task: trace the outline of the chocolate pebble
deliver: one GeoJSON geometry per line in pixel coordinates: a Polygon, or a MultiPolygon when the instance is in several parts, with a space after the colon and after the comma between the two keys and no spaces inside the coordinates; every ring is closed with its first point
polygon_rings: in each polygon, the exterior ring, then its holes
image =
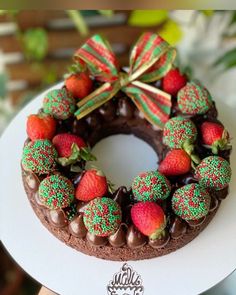
{"type": "Polygon", "coordinates": [[[118,101],[118,105],[117,112],[119,116],[122,116],[128,118],[132,118],[134,113],[134,106],[128,99],[124,98],[120,98],[118,101]]]}
{"type": "Polygon", "coordinates": [[[80,213],[84,213],[85,210],[87,205],[88,205],[89,202],[87,202],[79,201],[77,205],[77,212],[80,213]]]}
{"type": "Polygon", "coordinates": [[[79,238],[83,238],[85,237],[87,233],[87,229],[86,228],[83,221],[83,216],[81,213],[80,215],[76,217],[70,222],[69,227],[69,232],[74,236],[79,238]]]}
{"type": "Polygon", "coordinates": [[[116,232],[110,236],[109,236],[108,240],[110,244],[114,247],[122,247],[126,242],[126,234],[127,226],[125,224],[121,224],[116,232]]]}
{"type": "Polygon", "coordinates": [[[37,205],[41,207],[44,207],[45,209],[45,206],[41,201],[39,197],[38,191],[33,194],[35,195],[33,195],[37,205]]]}
{"type": "Polygon", "coordinates": [[[220,201],[216,198],[215,197],[211,197],[211,202],[209,212],[212,212],[216,210],[216,209],[219,205],[220,201]]]}
{"type": "Polygon", "coordinates": [[[29,172],[26,174],[25,181],[29,189],[33,192],[37,192],[37,191],[39,187],[40,181],[38,177],[36,176],[37,175],[31,172],[29,172]]]}
{"type": "Polygon", "coordinates": [[[140,248],[144,246],[145,245],[147,241],[147,237],[142,234],[134,225],[131,225],[128,229],[126,237],[127,244],[129,248],[134,249],[140,248]]]}
{"type": "Polygon", "coordinates": [[[98,111],[103,117],[104,120],[106,121],[110,121],[114,119],[116,115],[116,109],[113,101],[110,101],[106,103],[99,108],[98,111]]]}
{"type": "Polygon", "coordinates": [[[68,220],[63,210],[59,209],[57,210],[48,210],[48,219],[50,223],[56,227],[61,228],[65,227],[68,223],[68,220]]]}
{"type": "Polygon", "coordinates": [[[197,220],[191,220],[187,221],[188,225],[192,228],[194,228],[198,226],[202,225],[206,218],[205,216],[197,220]]]}
{"type": "Polygon", "coordinates": [[[149,239],[149,244],[152,248],[157,249],[162,248],[166,246],[170,239],[170,236],[166,231],[161,235],[162,236],[154,240],[153,239],[149,239]]]}
{"type": "Polygon", "coordinates": [[[89,243],[94,246],[103,246],[107,244],[107,238],[105,237],[100,237],[88,232],[87,233],[86,238],[89,243]]]}
{"type": "Polygon", "coordinates": [[[187,226],[185,222],[181,219],[179,217],[175,217],[172,223],[171,222],[170,231],[169,229],[170,234],[173,239],[177,239],[181,237],[185,234],[187,230],[187,226]]]}

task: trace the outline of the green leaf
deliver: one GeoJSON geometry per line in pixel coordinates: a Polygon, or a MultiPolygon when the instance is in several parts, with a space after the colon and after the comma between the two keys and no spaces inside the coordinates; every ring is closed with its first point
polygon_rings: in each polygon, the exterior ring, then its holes
{"type": "Polygon", "coordinates": [[[208,17],[209,17],[213,16],[214,12],[214,10],[201,10],[202,14],[203,14],[208,17]]]}
{"type": "Polygon", "coordinates": [[[102,15],[107,17],[111,17],[113,14],[113,10],[98,10],[98,12],[102,15]]]}
{"type": "Polygon", "coordinates": [[[224,70],[229,69],[236,66],[236,48],[230,50],[221,56],[214,62],[214,66],[222,66],[224,70]]]}
{"type": "Polygon", "coordinates": [[[172,45],[175,45],[182,39],[183,35],[182,29],[178,23],[170,19],[169,20],[165,22],[159,31],[159,35],[172,45]]]}
{"type": "Polygon", "coordinates": [[[31,60],[35,60],[39,61],[43,59],[46,55],[48,51],[48,38],[47,33],[44,29],[40,28],[31,28],[22,34],[22,38],[25,54],[27,58],[31,60]]]}
{"type": "Polygon", "coordinates": [[[115,184],[111,182],[111,181],[107,179],[108,190],[111,194],[112,193],[115,191],[115,184]]]}
{"type": "Polygon", "coordinates": [[[58,163],[63,166],[67,166],[73,164],[75,164],[79,159],[80,161],[80,149],[76,144],[72,144],[71,149],[71,153],[70,157],[66,158],[68,157],[61,157],[57,159],[58,163]]]}
{"type": "Polygon", "coordinates": [[[57,159],[58,163],[63,166],[73,165],[74,164],[82,160],[87,161],[95,161],[96,159],[96,157],[91,153],[90,149],[86,147],[84,148],[80,148],[76,145],[78,144],[72,144],[71,149],[71,153],[70,157],[61,157],[57,159]]]}
{"type": "Polygon", "coordinates": [[[149,26],[153,26],[161,24],[167,20],[168,18],[168,11],[166,10],[136,10],[132,11],[128,21],[128,24],[132,26],[142,26],[144,27],[149,26]]]}
{"type": "Polygon", "coordinates": [[[7,93],[7,87],[8,75],[5,73],[0,73],[0,97],[5,98],[5,97],[7,93]]]}
{"type": "Polygon", "coordinates": [[[68,10],[66,11],[68,15],[74,23],[77,29],[80,33],[80,34],[84,36],[88,35],[89,31],[86,23],[80,11],[76,10],[68,10]]]}
{"type": "Polygon", "coordinates": [[[81,148],[80,151],[80,155],[81,159],[82,159],[86,161],[95,161],[98,159],[90,152],[92,151],[88,148],[81,148]]]}

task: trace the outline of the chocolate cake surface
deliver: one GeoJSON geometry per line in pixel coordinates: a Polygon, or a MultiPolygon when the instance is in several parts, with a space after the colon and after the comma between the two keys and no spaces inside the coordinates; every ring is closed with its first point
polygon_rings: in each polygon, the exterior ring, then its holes
{"type": "MultiPolygon", "coordinates": [[[[189,83],[185,80],[178,93],[172,95],[170,113],[166,125],[174,118],[189,122],[194,125],[194,132],[202,135],[194,137],[191,142],[178,146],[179,142],[178,137],[182,139],[183,123],[176,132],[176,137],[168,134],[174,130],[163,131],[161,127],[147,120],[128,95],[121,91],[117,91],[108,102],[103,103],[79,119],[74,116],[75,108],[73,101],[78,93],[74,94],[67,81],[64,87],[48,94],[44,101],[44,108],[27,123],[27,132],[29,137],[25,143],[22,164],[22,177],[26,193],[34,211],[44,226],[55,236],[66,244],[83,253],[104,259],[121,261],[147,259],[168,254],[182,247],[194,239],[209,223],[213,218],[222,201],[228,194],[228,184],[230,177],[230,172],[228,163],[231,149],[228,144],[229,138],[225,130],[221,131],[223,125],[218,119],[217,109],[208,92],[197,83],[189,83]],[[157,175],[163,177],[166,185],[166,196],[160,196],[164,191],[164,187],[156,195],[152,193],[144,195],[138,181],[138,193],[142,192],[139,200],[135,193],[134,184],[130,189],[122,186],[115,190],[106,188],[103,175],[92,175],[96,188],[92,187],[93,196],[86,199],[92,185],[85,177],[87,171],[85,163],[93,158],[89,148],[93,146],[103,138],[116,134],[132,134],[147,142],[154,149],[158,156],[157,171],[161,163],[164,175],[158,171],[157,175]],[[153,202],[160,210],[163,217],[160,229],[156,223],[157,235],[148,234],[139,224],[134,222],[134,208],[138,203],[153,202]],[[163,163],[173,150],[180,150],[186,153],[188,165],[183,172],[179,172],[178,159],[169,171],[169,164],[163,168],[163,163]],[[222,137],[212,145],[206,143],[212,134],[208,135],[210,128],[217,128],[217,132],[222,133],[222,137]],[[187,201],[181,195],[181,188],[199,189],[193,192],[201,195],[191,195],[187,201]],[[103,209],[96,214],[96,209],[88,210],[96,200],[103,209]],[[38,126],[38,117],[47,121],[43,131],[38,126]],[[203,139],[203,124],[206,122],[210,124],[205,133],[207,137],[203,139]],[[192,96],[199,95],[200,103],[191,102],[192,96]],[[217,169],[225,172],[225,176],[217,175],[217,169]],[[209,159],[210,163],[209,167],[204,166],[205,159],[209,159]],[[82,187],[78,194],[78,189],[84,182],[89,187],[82,187]],[[70,140],[74,143],[68,149],[67,145],[70,140]],[[104,183],[95,184],[99,177],[104,183]],[[177,201],[174,207],[174,195],[177,201]],[[209,171],[211,163],[213,168],[209,171]],[[173,140],[169,145],[168,140],[173,140]]],[[[166,90],[164,78],[150,83],[152,88],[166,90]]],[[[91,86],[95,91],[103,84],[93,79],[91,83],[88,94],[92,91],[91,86]]],[[[145,193],[150,191],[150,187],[145,187],[145,193]]],[[[155,222],[161,218],[159,215],[155,222]]]]}

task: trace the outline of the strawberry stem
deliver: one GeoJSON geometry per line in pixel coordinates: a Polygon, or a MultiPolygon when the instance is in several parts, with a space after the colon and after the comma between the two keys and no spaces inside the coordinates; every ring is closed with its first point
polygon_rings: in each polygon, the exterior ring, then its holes
{"type": "Polygon", "coordinates": [[[164,217],[164,221],[162,225],[153,233],[148,237],[152,240],[155,240],[159,238],[160,240],[160,238],[165,236],[165,232],[164,230],[166,226],[167,222],[166,221],[166,217],[164,217]]]}

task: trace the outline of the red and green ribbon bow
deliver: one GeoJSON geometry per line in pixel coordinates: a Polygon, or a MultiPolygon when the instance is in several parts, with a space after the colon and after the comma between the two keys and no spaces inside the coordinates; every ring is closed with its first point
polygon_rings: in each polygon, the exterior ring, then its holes
{"type": "Polygon", "coordinates": [[[85,63],[92,76],[98,81],[103,82],[101,86],[78,103],[79,108],[75,114],[79,120],[80,119],[99,107],[114,97],[114,95],[120,90],[130,97],[139,110],[143,113],[146,119],[150,122],[161,127],[168,121],[171,109],[171,96],[163,91],[148,84],[165,76],[167,72],[171,69],[176,53],[175,49],[172,47],[158,35],[151,33],[145,33],[139,39],[132,49],[130,57],[130,65],[128,73],[120,72],[117,60],[108,42],[99,35],[96,35],[89,39],[75,54],[75,61],[85,63]]]}

